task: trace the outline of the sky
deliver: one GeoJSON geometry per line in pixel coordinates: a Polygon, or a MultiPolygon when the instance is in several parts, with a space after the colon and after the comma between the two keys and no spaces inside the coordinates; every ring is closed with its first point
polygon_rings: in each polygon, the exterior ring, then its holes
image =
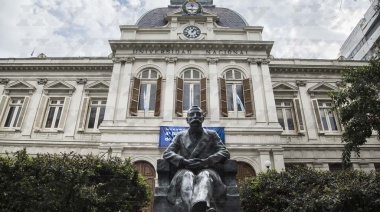
{"type": "MultiPolygon", "coordinates": [[[[111,52],[108,40],[120,39],[120,25],[134,25],[141,15],[152,9],[169,5],[170,0],[0,0],[1,4],[0,11],[0,58],[26,58],[43,53],[50,57],[107,57],[111,52]]],[[[276,58],[332,59],[338,58],[340,48],[346,39],[371,5],[370,0],[233,0],[214,0],[215,6],[230,8],[241,14],[251,26],[264,26],[263,40],[275,42],[271,54],[276,58]]]]}

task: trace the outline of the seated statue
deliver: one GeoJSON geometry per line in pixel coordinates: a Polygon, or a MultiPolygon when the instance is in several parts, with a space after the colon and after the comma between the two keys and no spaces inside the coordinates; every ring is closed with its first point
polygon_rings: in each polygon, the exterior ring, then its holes
{"type": "Polygon", "coordinates": [[[222,204],[226,197],[226,188],[216,170],[214,169],[216,165],[221,163],[230,158],[230,154],[215,131],[203,129],[202,124],[204,120],[204,115],[202,110],[197,106],[193,106],[187,114],[186,120],[190,127],[187,131],[180,132],[173,140],[173,141],[165,151],[163,156],[169,163],[178,168],[178,170],[174,176],[169,186],[167,200],[175,205],[175,211],[182,212],[206,212],[221,211],[222,204]]]}

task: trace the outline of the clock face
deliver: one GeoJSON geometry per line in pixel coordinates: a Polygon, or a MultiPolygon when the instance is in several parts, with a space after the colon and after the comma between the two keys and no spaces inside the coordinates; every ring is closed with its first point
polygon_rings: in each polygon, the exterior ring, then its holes
{"type": "Polygon", "coordinates": [[[199,9],[199,5],[198,3],[194,3],[190,2],[186,4],[185,7],[186,10],[188,14],[193,15],[197,14],[200,8],[199,9]]]}
{"type": "Polygon", "coordinates": [[[201,35],[201,31],[198,27],[194,26],[189,26],[185,28],[183,32],[184,35],[189,38],[197,38],[201,35]]]}

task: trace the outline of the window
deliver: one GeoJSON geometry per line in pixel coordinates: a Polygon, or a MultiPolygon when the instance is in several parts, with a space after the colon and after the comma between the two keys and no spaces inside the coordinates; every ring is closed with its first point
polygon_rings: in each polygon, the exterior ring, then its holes
{"type": "Polygon", "coordinates": [[[207,83],[207,79],[203,77],[203,74],[199,70],[195,69],[188,69],[183,71],[179,78],[177,78],[176,83],[176,112],[177,116],[183,116],[183,113],[185,113],[192,107],[190,106],[196,105],[200,106],[204,113],[207,113],[207,96],[206,98],[207,92],[206,87],[207,83]]]}
{"type": "Polygon", "coordinates": [[[159,74],[157,70],[151,69],[146,69],[141,72],[137,79],[135,76],[134,81],[131,101],[130,112],[131,115],[136,116],[140,113],[142,113],[145,115],[153,114],[154,111],[154,116],[159,116],[160,112],[161,94],[162,78],[159,74]],[[148,110],[148,114],[144,113],[148,110]]]}
{"type": "Polygon", "coordinates": [[[295,117],[293,109],[293,102],[289,100],[276,100],[276,108],[277,112],[278,120],[284,131],[285,132],[295,132],[295,117]]]}
{"type": "MultiPolygon", "coordinates": [[[[328,166],[329,166],[329,170],[332,172],[336,172],[345,170],[343,168],[343,164],[341,163],[329,163],[328,166]]],[[[350,163],[346,169],[353,169],[352,163],[351,165],[350,163]]]]}
{"type": "Polygon", "coordinates": [[[71,97],[50,97],[43,95],[41,98],[36,117],[34,125],[35,132],[39,132],[41,130],[49,130],[64,131],[65,124],[69,110],[69,106],[71,101],[71,97]]]}
{"type": "Polygon", "coordinates": [[[380,173],[380,163],[376,163],[374,164],[375,166],[375,171],[378,173],[380,173]]]}
{"type": "Polygon", "coordinates": [[[327,132],[335,133],[340,131],[339,120],[335,110],[333,110],[333,106],[331,101],[319,100],[312,100],[313,102],[313,107],[317,122],[317,124],[319,132],[327,132]]]}
{"type": "Polygon", "coordinates": [[[47,129],[57,129],[59,125],[60,119],[61,121],[62,112],[64,104],[64,99],[50,99],[49,102],[47,112],[46,110],[45,121],[44,120],[45,125],[44,128],[47,129]]]}
{"type": "Polygon", "coordinates": [[[245,79],[241,71],[233,69],[230,69],[225,72],[223,76],[220,80],[221,92],[221,107],[222,115],[226,116],[226,117],[230,115],[238,117],[241,115],[248,117],[253,115],[252,103],[251,96],[250,81],[249,79],[245,79]]]}
{"type": "Polygon", "coordinates": [[[3,96],[1,100],[0,105],[3,110],[0,109],[0,119],[1,127],[7,129],[20,129],[26,112],[26,109],[28,105],[30,97],[15,97],[3,96]]]}
{"type": "Polygon", "coordinates": [[[88,114],[87,117],[88,117],[87,124],[87,129],[90,129],[97,130],[104,119],[106,105],[107,101],[105,100],[91,100],[91,101],[88,114]]]}

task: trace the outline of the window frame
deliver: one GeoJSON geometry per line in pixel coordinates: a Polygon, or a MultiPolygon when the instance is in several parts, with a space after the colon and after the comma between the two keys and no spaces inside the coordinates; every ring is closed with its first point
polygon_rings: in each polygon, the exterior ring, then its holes
{"type": "Polygon", "coordinates": [[[89,100],[88,107],[86,112],[85,129],[86,132],[99,132],[99,127],[101,123],[99,125],[100,111],[103,107],[104,109],[103,120],[101,121],[104,121],[105,111],[107,103],[107,97],[103,98],[99,97],[92,97],[94,98],[89,98],[89,100]],[[92,107],[96,107],[96,110],[94,124],[94,128],[89,128],[89,123],[91,116],[91,109],[92,107]],[[99,104],[93,104],[93,101],[97,101],[101,103],[99,104]],[[104,102],[106,103],[103,103],[104,102]]]}
{"type": "Polygon", "coordinates": [[[196,68],[188,68],[184,70],[183,70],[180,76],[183,81],[183,100],[182,107],[183,113],[182,111],[183,117],[186,117],[187,115],[188,110],[191,108],[191,99],[194,99],[194,92],[192,94],[190,93],[188,97],[189,103],[189,109],[185,109],[185,99],[186,97],[185,86],[187,83],[190,87],[190,88],[189,92],[192,89],[194,91],[194,86],[197,85],[199,86],[199,102],[198,106],[201,106],[201,80],[205,77],[203,73],[203,72],[196,68]],[[191,72],[190,77],[191,78],[185,78],[185,74],[189,71],[191,72]],[[199,76],[198,78],[194,78],[195,72],[198,72],[199,76]]]}
{"type": "Polygon", "coordinates": [[[242,95],[240,98],[243,104],[244,108],[246,108],[246,105],[244,99],[244,87],[243,82],[246,78],[244,72],[238,69],[232,68],[231,69],[227,69],[223,74],[222,76],[225,81],[226,87],[227,107],[228,117],[245,118],[246,116],[246,112],[242,110],[240,106],[237,102],[237,96],[236,98],[237,90],[237,85],[241,86],[242,95]],[[232,86],[232,92],[233,110],[229,110],[230,106],[229,101],[228,101],[230,98],[228,90],[228,86],[232,86]],[[232,71],[232,78],[227,78],[228,71],[232,71]],[[241,78],[236,78],[236,72],[240,73],[241,78]],[[240,108],[241,110],[237,109],[240,108]]]}
{"type": "MultiPolygon", "coordinates": [[[[162,76],[158,69],[154,68],[146,68],[139,72],[138,76],[136,77],[140,80],[139,91],[139,98],[137,106],[137,116],[151,117],[155,117],[155,109],[156,105],[155,104],[157,100],[157,94],[158,86],[157,82],[162,76]],[[145,94],[147,98],[147,103],[150,108],[151,103],[152,105],[153,104],[153,108],[151,109],[149,108],[148,110],[142,109],[141,111],[140,106],[141,97],[143,95],[142,91],[143,92],[142,88],[143,84],[147,86],[146,90],[147,92],[145,94]],[[153,100],[151,99],[152,85],[155,85],[156,89],[155,90],[154,98],[153,100]],[[143,78],[143,76],[146,71],[149,71],[148,78],[143,78]],[[153,71],[156,72],[156,78],[153,78],[152,75],[153,71]],[[152,100],[154,102],[152,103],[151,102],[152,100]]],[[[142,101],[146,101],[143,98],[142,101]]]]}
{"type": "Polygon", "coordinates": [[[318,107],[319,113],[321,120],[324,134],[325,133],[330,133],[334,134],[343,132],[342,131],[342,127],[341,129],[339,118],[337,113],[333,108],[332,104],[333,104],[331,100],[322,99],[318,99],[318,107]],[[330,121],[329,112],[332,113],[333,117],[334,117],[335,123],[337,130],[332,130],[332,127],[330,121]],[[324,125],[322,117],[321,110],[323,110],[325,117],[326,122],[328,129],[329,130],[326,130],[324,125]],[[324,104],[329,103],[331,104],[331,106],[327,106],[324,104]],[[323,104],[323,106],[320,106],[320,104],[323,104]],[[329,110],[331,111],[328,111],[329,110]]]}
{"type": "Polygon", "coordinates": [[[63,112],[65,104],[65,97],[49,97],[45,112],[44,111],[44,116],[42,124],[42,129],[45,130],[49,131],[54,130],[59,130],[59,127],[62,120],[63,112]],[[58,110],[54,110],[51,127],[46,127],[48,119],[49,114],[50,112],[51,104],[56,108],[58,108],[58,110]],[[56,124],[58,114],[56,113],[59,113],[59,108],[62,107],[60,114],[59,121],[58,119],[57,127],[55,127],[55,122],[56,124]],[[57,104],[50,103],[53,101],[63,101],[62,103],[58,104],[57,104]]]}
{"type": "Polygon", "coordinates": [[[275,99],[276,113],[277,111],[277,110],[281,109],[284,121],[283,134],[297,134],[298,129],[296,116],[294,109],[294,104],[293,99],[277,99],[279,98],[275,99]],[[290,109],[292,117],[293,122],[294,130],[290,130],[288,124],[286,110],[287,110],[290,109]],[[286,102],[291,104],[288,106],[287,107],[284,103],[286,102]],[[281,104],[279,107],[276,102],[280,102],[281,104]]]}

